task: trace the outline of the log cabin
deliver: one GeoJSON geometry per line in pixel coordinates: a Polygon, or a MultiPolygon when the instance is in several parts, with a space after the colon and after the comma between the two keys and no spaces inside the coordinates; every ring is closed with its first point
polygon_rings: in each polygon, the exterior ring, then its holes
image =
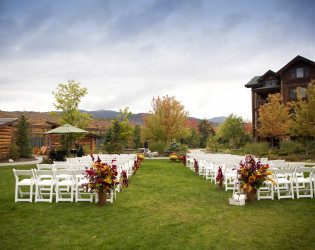
{"type": "Polygon", "coordinates": [[[302,90],[301,93],[303,98],[305,96],[304,89],[306,89],[311,80],[315,78],[315,62],[308,59],[298,55],[276,72],[269,70],[264,74],[260,76],[256,76],[252,78],[249,82],[245,84],[245,88],[251,88],[252,110],[252,123],[253,141],[258,142],[262,139],[258,134],[254,126],[259,126],[258,121],[259,114],[258,109],[267,102],[267,98],[269,94],[280,93],[283,99],[283,103],[285,104],[290,101],[293,101],[297,99],[296,89],[301,86],[302,90]]]}
{"type": "Polygon", "coordinates": [[[15,126],[13,125],[16,125],[19,119],[17,118],[0,118],[0,158],[5,158],[3,159],[9,158],[10,154],[10,148],[12,143],[14,139],[14,132],[15,126]]]}

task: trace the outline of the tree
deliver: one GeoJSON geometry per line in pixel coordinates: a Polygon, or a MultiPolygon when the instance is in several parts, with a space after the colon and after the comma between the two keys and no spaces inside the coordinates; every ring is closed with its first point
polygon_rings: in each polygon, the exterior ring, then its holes
{"type": "Polygon", "coordinates": [[[215,134],[215,132],[211,124],[208,120],[204,119],[200,121],[198,125],[198,129],[200,136],[200,146],[201,148],[205,148],[207,144],[207,140],[209,136],[210,135],[214,136],[215,134]]]}
{"type": "Polygon", "coordinates": [[[136,148],[140,148],[142,147],[141,136],[141,127],[140,125],[136,125],[134,128],[133,141],[135,149],[136,148]]]}
{"type": "Polygon", "coordinates": [[[292,135],[297,136],[301,136],[305,138],[306,146],[306,154],[308,154],[309,148],[309,142],[312,137],[315,137],[315,80],[312,80],[305,92],[307,99],[303,99],[301,92],[301,88],[297,88],[297,101],[293,101],[288,105],[293,109],[294,113],[292,115],[293,120],[291,130],[292,135]]]}
{"type": "Polygon", "coordinates": [[[237,143],[241,140],[241,138],[245,136],[243,124],[244,124],[242,117],[239,117],[233,114],[230,114],[226,120],[219,126],[218,137],[216,138],[220,138],[223,140],[230,141],[234,147],[235,148],[237,147],[237,143]]]}
{"type": "Polygon", "coordinates": [[[198,133],[197,129],[196,129],[193,127],[191,127],[189,136],[186,139],[188,144],[190,148],[195,148],[199,147],[200,143],[200,137],[198,133]]]}
{"type": "Polygon", "coordinates": [[[133,133],[133,129],[130,125],[129,119],[132,114],[133,113],[129,111],[129,107],[126,107],[124,110],[120,109],[120,113],[117,117],[120,122],[121,129],[120,140],[123,144],[129,147],[133,147],[133,143],[132,139],[133,133]]]}
{"type": "Polygon", "coordinates": [[[184,138],[189,132],[188,112],[184,110],[184,106],[179,103],[174,97],[170,97],[167,95],[160,98],[159,96],[156,98],[153,97],[151,105],[153,109],[150,114],[144,117],[144,135],[145,137],[154,139],[156,141],[163,141],[166,143],[177,139],[184,138]]]}
{"type": "Polygon", "coordinates": [[[17,135],[16,145],[18,149],[18,152],[21,157],[25,157],[27,158],[31,157],[32,153],[32,149],[30,145],[30,140],[29,135],[30,129],[28,119],[23,115],[21,115],[17,126],[16,137],[17,135]]]}
{"type": "MultiPolygon", "coordinates": [[[[77,83],[73,80],[68,80],[68,84],[59,84],[56,91],[51,92],[55,96],[56,103],[52,103],[59,112],[51,112],[50,114],[54,117],[59,118],[59,122],[61,125],[65,124],[69,124],[83,129],[93,123],[92,115],[89,115],[85,112],[80,113],[78,109],[79,103],[80,105],[81,100],[88,92],[86,88],[81,88],[79,82],[77,83]]],[[[75,140],[85,136],[83,135],[78,135],[70,134],[69,136],[70,146],[75,140]]],[[[61,136],[61,140],[60,142],[62,147],[66,148],[67,141],[66,136],[61,136]]]]}
{"type": "Polygon", "coordinates": [[[290,108],[281,103],[282,98],[279,92],[275,94],[269,94],[267,99],[267,103],[259,108],[258,113],[259,111],[259,119],[258,117],[259,126],[256,126],[256,129],[259,135],[263,137],[271,137],[272,149],[273,145],[274,138],[279,138],[283,137],[289,133],[291,122],[291,118],[290,120],[291,115],[289,114],[290,108]]]}
{"type": "Polygon", "coordinates": [[[89,115],[85,112],[81,113],[78,109],[79,103],[80,105],[81,100],[88,92],[86,88],[81,88],[79,82],[77,83],[73,80],[68,80],[68,84],[59,84],[56,91],[51,92],[55,96],[56,103],[52,103],[57,110],[62,112],[59,113],[55,112],[51,112],[51,115],[55,117],[59,117],[59,123],[63,125],[64,124],[70,124],[79,127],[83,129],[93,122],[92,115],[89,115]]]}

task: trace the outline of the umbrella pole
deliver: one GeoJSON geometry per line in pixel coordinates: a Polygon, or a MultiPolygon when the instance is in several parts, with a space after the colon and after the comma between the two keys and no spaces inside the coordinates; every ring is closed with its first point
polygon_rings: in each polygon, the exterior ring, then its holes
{"type": "Polygon", "coordinates": [[[69,134],[67,134],[67,158],[68,156],[68,148],[69,138],[69,134]]]}

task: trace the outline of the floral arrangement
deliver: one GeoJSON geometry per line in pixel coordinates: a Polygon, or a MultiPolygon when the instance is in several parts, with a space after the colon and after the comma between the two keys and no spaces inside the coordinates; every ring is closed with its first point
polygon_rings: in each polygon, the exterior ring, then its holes
{"type": "Polygon", "coordinates": [[[273,176],[272,172],[268,171],[269,167],[269,165],[267,164],[263,164],[259,161],[256,162],[254,158],[250,155],[247,155],[244,164],[241,160],[240,165],[241,167],[237,171],[239,175],[239,179],[241,186],[241,191],[246,192],[244,193],[249,193],[252,191],[256,194],[257,190],[262,186],[263,186],[265,181],[268,180],[272,182],[276,185],[275,181],[269,176],[273,176]]]}
{"type": "Polygon", "coordinates": [[[178,154],[176,153],[171,153],[169,156],[169,157],[174,163],[178,158],[178,154]]]}
{"type": "Polygon", "coordinates": [[[195,158],[194,161],[194,168],[196,173],[199,173],[199,167],[198,162],[195,158]]]}
{"type": "Polygon", "coordinates": [[[140,159],[141,163],[145,158],[143,154],[138,154],[137,157],[139,159],[140,159]]]}
{"type": "Polygon", "coordinates": [[[129,184],[130,180],[128,179],[127,174],[125,170],[123,170],[121,174],[121,178],[120,182],[121,186],[121,189],[127,188],[129,184]]]}
{"type": "Polygon", "coordinates": [[[177,158],[184,164],[185,167],[186,165],[186,155],[182,155],[177,158]]]}
{"type": "Polygon", "coordinates": [[[222,190],[223,186],[224,179],[223,172],[221,167],[219,167],[218,170],[218,174],[216,178],[216,180],[219,185],[219,189],[222,190]]]}
{"type": "Polygon", "coordinates": [[[144,156],[142,154],[138,154],[137,159],[136,161],[135,159],[133,170],[134,170],[133,174],[135,175],[137,170],[140,168],[142,160],[144,159],[144,156]]]}
{"type": "Polygon", "coordinates": [[[93,161],[94,163],[90,166],[92,167],[86,169],[86,177],[89,178],[89,182],[85,184],[81,185],[87,190],[90,190],[91,194],[94,191],[100,192],[99,191],[111,193],[111,192],[115,187],[120,182],[116,180],[118,174],[116,165],[109,165],[105,163],[102,163],[99,157],[98,157],[97,161],[94,162],[94,157],[92,156],[93,161]]]}

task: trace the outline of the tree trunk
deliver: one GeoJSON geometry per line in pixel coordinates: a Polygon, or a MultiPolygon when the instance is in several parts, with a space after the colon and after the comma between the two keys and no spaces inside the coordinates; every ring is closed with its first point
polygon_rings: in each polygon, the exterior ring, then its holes
{"type": "Polygon", "coordinates": [[[310,154],[309,153],[309,138],[307,135],[306,140],[306,155],[310,154]]]}

